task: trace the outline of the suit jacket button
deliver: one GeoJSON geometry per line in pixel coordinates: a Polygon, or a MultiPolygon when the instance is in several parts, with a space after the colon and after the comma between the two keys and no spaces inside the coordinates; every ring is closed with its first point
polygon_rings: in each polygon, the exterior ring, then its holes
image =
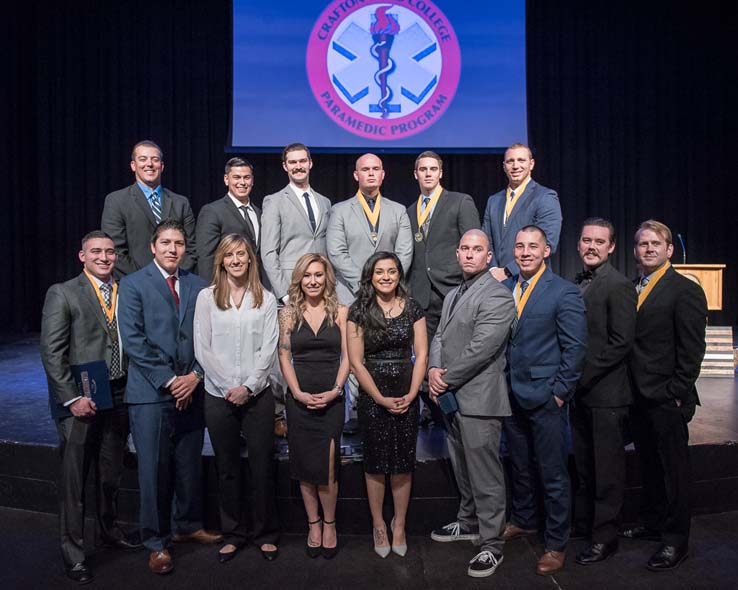
{"type": "Polygon", "coordinates": [[[427,271],[431,271],[431,268],[429,267],[428,266],[427,271]]]}

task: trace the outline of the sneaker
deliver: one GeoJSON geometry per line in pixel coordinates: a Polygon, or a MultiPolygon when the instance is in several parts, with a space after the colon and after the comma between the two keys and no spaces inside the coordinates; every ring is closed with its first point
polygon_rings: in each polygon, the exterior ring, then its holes
{"type": "Polygon", "coordinates": [[[503,556],[496,557],[491,551],[485,550],[479,553],[469,562],[468,575],[472,577],[486,577],[494,574],[498,566],[503,560],[503,556]]]}
{"type": "Polygon", "coordinates": [[[464,540],[473,542],[479,539],[478,533],[474,533],[462,530],[459,522],[454,522],[446,525],[439,529],[432,531],[431,536],[432,540],[439,542],[447,542],[460,541],[464,540]]]}

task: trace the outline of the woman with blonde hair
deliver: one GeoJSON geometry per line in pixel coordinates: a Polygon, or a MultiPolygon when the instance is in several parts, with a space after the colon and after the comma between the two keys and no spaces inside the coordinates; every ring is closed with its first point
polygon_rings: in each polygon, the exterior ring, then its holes
{"type": "Polygon", "coordinates": [[[288,303],[279,314],[280,331],[279,354],[280,366],[291,393],[287,398],[288,439],[291,477],[299,481],[309,525],[306,553],[311,557],[322,556],[330,560],[338,551],[335,512],[338,489],[337,479],[344,414],[343,388],[349,372],[346,338],[347,307],[339,305],[335,291],[336,281],[333,269],[327,258],[320,254],[305,254],[296,263],[288,293],[288,303]],[[323,512],[323,519],[319,514],[319,507],[323,512]]]}
{"type": "Polygon", "coordinates": [[[225,541],[217,555],[221,564],[231,560],[249,539],[243,511],[246,504],[241,475],[240,433],[245,434],[253,493],[250,505],[253,525],[252,535],[264,558],[271,561],[277,557],[279,532],[273,471],[273,425],[274,401],[268,378],[276,358],[278,332],[276,299],[260,283],[257,259],[246,238],[238,234],[229,234],[222,239],[215,253],[213,284],[199,293],[195,313],[195,356],[205,372],[205,419],[214,451],[219,481],[219,502],[221,525],[225,541]]]}

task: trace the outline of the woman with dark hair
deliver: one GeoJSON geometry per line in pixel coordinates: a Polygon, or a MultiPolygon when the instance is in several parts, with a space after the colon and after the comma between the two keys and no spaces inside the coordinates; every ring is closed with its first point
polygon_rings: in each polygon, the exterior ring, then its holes
{"type": "Polygon", "coordinates": [[[399,258],[392,252],[378,252],[371,256],[364,265],[357,297],[349,312],[348,346],[351,368],[359,383],[358,417],[363,436],[365,480],[373,523],[374,550],[384,559],[391,552],[382,510],[385,491],[385,479],[388,474],[394,505],[394,517],[391,524],[392,539],[391,550],[402,557],[407,551],[405,524],[414,467],[418,422],[418,392],[426,371],[428,351],[427,333],[423,311],[419,304],[408,295],[403,283],[403,271],[399,258]],[[411,362],[414,350],[415,363],[411,362]]]}
{"type": "Polygon", "coordinates": [[[281,370],[291,392],[286,401],[291,478],[300,480],[300,488],[308,519],[309,529],[306,551],[313,558],[321,554],[329,560],[338,553],[335,513],[338,490],[337,475],[340,462],[340,442],[344,419],[343,387],[349,372],[346,338],[347,308],[338,304],[335,290],[336,280],[332,267],[326,257],[320,254],[305,254],[296,262],[288,292],[288,303],[279,314],[280,330],[279,358],[281,370]],[[323,513],[322,522],[319,514],[321,506],[323,513]]]}
{"type": "Polygon", "coordinates": [[[279,533],[272,460],[274,399],[269,384],[268,377],[275,361],[278,334],[276,298],[260,284],[258,262],[245,236],[230,234],[222,239],[215,253],[213,284],[199,293],[195,313],[195,356],[205,372],[205,419],[214,451],[219,483],[220,519],[225,542],[218,553],[220,563],[230,561],[247,542],[248,537],[243,510],[247,504],[241,482],[240,432],[245,435],[253,490],[251,508],[254,540],[266,560],[277,558],[279,533]]]}

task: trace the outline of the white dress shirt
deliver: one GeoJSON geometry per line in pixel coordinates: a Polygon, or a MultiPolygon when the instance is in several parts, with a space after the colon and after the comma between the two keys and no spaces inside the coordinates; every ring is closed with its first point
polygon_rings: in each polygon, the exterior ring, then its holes
{"type": "Polygon", "coordinates": [[[252,295],[247,290],[240,308],[236,307],[231,296],[231,309],[223,310],[217,308],[214,297],[214,285],[199,292],[197,300],[194,321],[194,342],[195,356],[205,373],[205,391],[216,397],[223,397],[229,389],[243,385],[254,394],[262,392],[269,384],[269,375],[277,359],[278,328],[276,299],[273,294],[265,290],[261,308],[254,308],[252,295]]]}
{"type": "Polygon", "coordinates": [[[320,209],[316,198],[311,188],[301,189],[290,182],[289,185],[297,197],[298,200],[309,219],[309,215],[303,194],[307,192],[308,193],[315,220],[316,229],[318,227],[320,220],[320,209]]]}
{"type": "Polygon", "coordinates": [[[243,217],[244,213],[241,207],[245,206],[248,215],[256,235],[254,237],[256,244],[258,247],[260,235],[260,224],[256,213],[250,201],[245,205],[237,199],[229,192],[228,195],[239,210],[239,212],[243,217]]]}

